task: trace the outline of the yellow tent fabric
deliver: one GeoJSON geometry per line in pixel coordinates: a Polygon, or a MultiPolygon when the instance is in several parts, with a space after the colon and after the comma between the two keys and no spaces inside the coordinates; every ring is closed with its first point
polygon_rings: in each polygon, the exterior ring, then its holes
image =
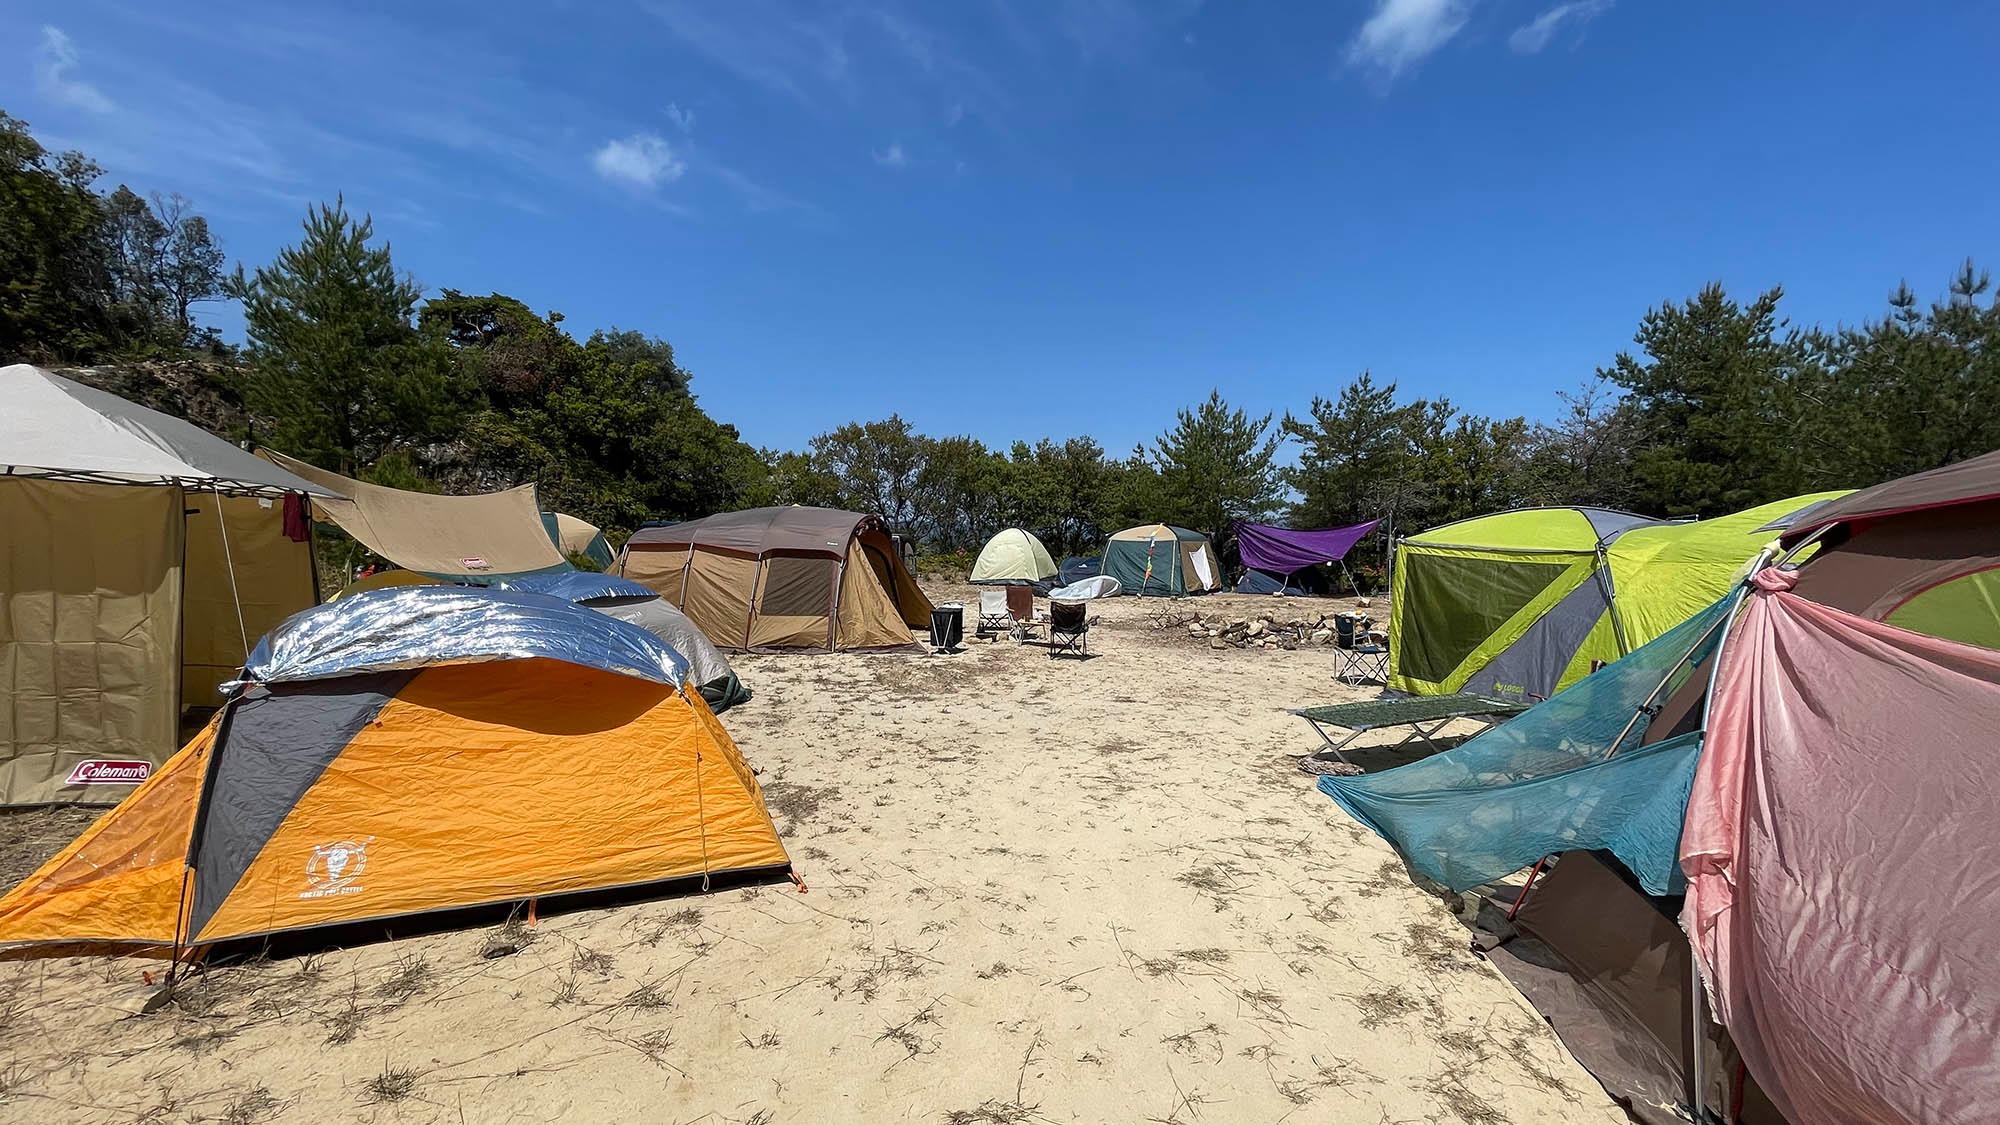
{"type": "Polygon", "coordinates": [[[85,483],[23,477],[0,479],[0,528],[5,528],[5,549],[0,551],[0,678],[9,696],[0,709],[0,805],[114,804],[175,751],[182,709],[220,706],[217,685],[231,676],[264,631],[315,601],[310,545],[285,536],[282,495],[223,495],[171,485],[85,483]]]}
{"type": "Polygon", "coordinates": [[[1040,539],[1022,528],[1006,528],[992,536],[979,552],[968,580],[974,584],[1031,584],[1052,579],[1059,573],[1056,564],[1040,539]]]}
{"type": "Polygon", "coordinates": [[[373,552],[407,569],[435,575],[491,578],[565,568],[568,564],[547,532],[533,485],[473,496],[445,496],[399,490],[355,480],[267,449],[257,455],[337,495],[313,497],[314,514],[335,524],[373,552]]]}
{"type": "Polygon", "coordinates": [[[245,937],[728,872],[787,869],[789,862],[752,773],[693,685],[683,689],[558,661],[535,659],[446,666],[251,688],[131,797],[0,900],[0,948],[18,957],[109,947],[148,953],[245,937]],[[231,815],[204,820],[191,872],[185,867],[201,807],[225,800],[231,815]],[[224,752],[207,779],[218,742],[224,752]]]}

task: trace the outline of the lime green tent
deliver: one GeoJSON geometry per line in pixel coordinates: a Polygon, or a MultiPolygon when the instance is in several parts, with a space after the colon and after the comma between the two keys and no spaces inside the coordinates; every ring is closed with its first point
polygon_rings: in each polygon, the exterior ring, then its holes
{"type": "Polygon", "coordinates": [[[1499,698],[1537,700],[1549,697],[1601,665],[1621,658],[1718,599],[1784,523],[1815,504],[1846,493],[1828,492],[1783,500],[1704,522],[1669,522],[1601,508],[1575,507],[1522,509],[1461,521],[1397,541],[1391,587],[1391,689],[1421,695],[1471,692],[1499,698]]]}

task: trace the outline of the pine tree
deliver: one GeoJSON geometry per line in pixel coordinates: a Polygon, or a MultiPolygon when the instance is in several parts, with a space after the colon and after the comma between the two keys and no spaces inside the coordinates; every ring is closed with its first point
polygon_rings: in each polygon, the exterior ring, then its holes
{"type": "Polygon", "coordinates": [[[298,245],[281,250],[275,262],[247,279],[239,266],[229,294],[243,300],[252,374],[248,389],[253,406],[276,423],[272,445],[349,474],[367,467],[393,447],[425,444],[444,435],[463,408],[440,345],[418,334],[411,320],[422,289],[414,280],[396,273],[388,244],[374,245],[371,219],[353,220],[339,201],[310,210],[298,245]]]}
{"type": "Polygon", "coordinates": [[[1236,519],[1266,519],[1277,509],[1283,490],[1274,460],[1280,437],[1271,432],[1272,414],[1253,420],[1242,409],[1231,409],[1215,390],[1196,408],[1179,410],[1174,429],[1158,438],[1149,454],[1157,470],[1167,520],[1221,540],[1236,519]]]}

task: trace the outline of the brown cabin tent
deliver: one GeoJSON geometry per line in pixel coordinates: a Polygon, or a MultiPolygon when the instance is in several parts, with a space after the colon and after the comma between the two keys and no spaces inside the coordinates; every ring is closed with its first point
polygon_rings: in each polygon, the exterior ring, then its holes
{"type": "Polygon", "coordinates": [[[257,639],[278,622],[315,602],[313,560],[300,497],[320,488],[187,422],[23,363],[0,370],[0,651],[0,806],[118,803],[179,747],[182,712],[220,706],[219,684],[232,677],[257,639]]]}
{"type": "MultiPolygon", "coordinates": [[[[1572,1052],[1639,1121],[1662,1125],[1687,1119],[1669,1107],[1686,1101],[1691,1055],[1690,949],[1678,922],[1681,898],[1646,896],[1614,858],[1570,851],[1528,888],[1510,930],[1488,957],[1544,1014],[1572,1052]]],[[[1812,546],[1799,553],[1795,594],[1810,601],[1913,631],[1987,648],[2000,648],[2000,451],[1853,493],[1805,511],[1782,531],[1784,547],[1812,546]]],[[[1711,1022],[1702,1053],[1707,1106],[1736,1106],[1734,1120],[1752,1125],[1785,1120],[1738,1064],[1727,1034],[1711,1022]]],[[[1641,741],[1647,746],[1703,728],[1709,678],[1696,674],[1664,701],[1641,741]]],[[[1921,759],[1884,769],[1922,769],[1921,759]]]]}
{"type": "Polygon", "coordinates": [[[932,609],[877,517],[818,507],[787,506],[731,512],[634,533],[619,555],[613,571],[649,587],[681,609],[720,649],[762,651],[894,649],[912,646],[911,629],[927,626],[932,609]]]}

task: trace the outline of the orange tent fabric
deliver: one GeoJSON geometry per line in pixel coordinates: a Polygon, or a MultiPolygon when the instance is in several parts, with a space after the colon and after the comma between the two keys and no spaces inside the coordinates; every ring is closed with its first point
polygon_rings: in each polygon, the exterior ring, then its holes
{"type": "Polygon", "coordinates": [[[687,877],[790,867],[755,777],[698,692],[547,658],[438,666],[249,687],[123,804],[0,900],[0,950],[43,954],[111,945],[149,952],[290,931],[687,877]]]}

